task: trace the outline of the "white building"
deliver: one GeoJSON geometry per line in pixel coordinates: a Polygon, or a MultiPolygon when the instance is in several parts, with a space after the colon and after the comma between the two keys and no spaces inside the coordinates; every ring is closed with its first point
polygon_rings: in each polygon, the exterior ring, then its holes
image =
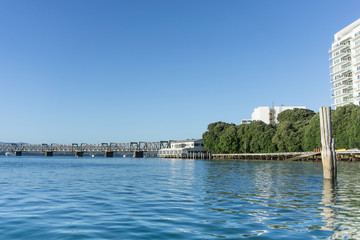
{"type": "Polygon", "coordinates": [[[267,124],[274,124],[278,123],[277,118],[280,113],[286,110],[291,110],[297,108],[302,109],[306,109],[306,107],[302,106],[276,106],[273,108],[265,107],[261,107],[255,108],[251,118],[252,121],[260,120],[266,123],[267,124]]]}
{"type": "Polygon", "coordinates": [[[158,157],[166,157],[172,155],[172,156],[177,155],[186,155],[189,153],[206,153],[206,150],[204,149],[203,140],[201,139],[193,139],[189,140],[175,141],[173,139],[170,144],[170,148],[163,149],[159,150],[158,155],[158,157]]]}
{"type": "Polygon", "coordinates": [[[336,107],[352,103],[360,106],[360,19],[357,20],[334,35],[334,41],[329,52],[331,53],[330,59],[330,81],[332,84],[331,91],[333,91],[332,97],[334,100],[333,106],[336,107]]]}

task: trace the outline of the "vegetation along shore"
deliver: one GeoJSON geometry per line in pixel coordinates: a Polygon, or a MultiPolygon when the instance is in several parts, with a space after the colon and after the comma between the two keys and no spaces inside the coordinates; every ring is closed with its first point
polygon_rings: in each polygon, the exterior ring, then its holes
{"type": "MultiPolygon", "coordinates": [[[[212,123],[208,125],[208,129],[203,135],[204,148],[211,153],[267,153],[312,151],[317,148],[321,148],[320,125],[319,114],[309,109],[295,109],[293,110],[287,110],[279,114],[278,119],[279,123],[274,125],[267,124],[261,121],[254,121],[249,124],[236,125],[232,123],[218,122],[212,123]]],[[[360,106],[352,104],[340,107],[332,111],[332,129],[335,140],[335,149],[342,149],[360,148],[360,106]]]]}

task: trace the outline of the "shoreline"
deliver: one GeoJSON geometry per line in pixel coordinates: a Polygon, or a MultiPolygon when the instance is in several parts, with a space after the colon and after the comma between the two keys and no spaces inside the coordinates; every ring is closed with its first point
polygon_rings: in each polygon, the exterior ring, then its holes
{"type": "MultiPolygon", "coordinates": [[[[299,161],[321,161],[321,152],[284,152],[282,153],[253,153],[231,154],[211,154],[211,159],[217,159],[232,160],[230,159],[239,160],[266,160],[299,161]]],[[[360,150],[345,150],[343,151],[337,151],[336,153],[337,161],[360,161],[360,150]]]]}

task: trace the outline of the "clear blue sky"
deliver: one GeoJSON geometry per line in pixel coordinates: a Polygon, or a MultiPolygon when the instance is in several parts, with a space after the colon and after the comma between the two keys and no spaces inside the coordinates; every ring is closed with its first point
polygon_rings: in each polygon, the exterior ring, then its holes
{"type": "Polygon", "coordinates": [[[360,17],[360,0],[335,1],[331,0],[226,0],[166,0],[124,0],[120,1],[64,0],[51,1],[1,0],[0,5],[0,141],[39,143],[106,142],[149,141],[176,139],[200,138],[210,122],[223,121],[239,124],[241,119],[250,117],[254,108],[260,106],[271,106],[273,99],[276,105],[299,105],[318,111],[319,106],[331,106],[329,75],[329,48],[335,33],[360,17]]]}

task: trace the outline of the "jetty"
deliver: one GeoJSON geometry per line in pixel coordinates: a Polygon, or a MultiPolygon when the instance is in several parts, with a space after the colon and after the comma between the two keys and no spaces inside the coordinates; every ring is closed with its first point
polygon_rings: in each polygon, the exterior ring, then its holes
{"type": "MultiPolygon", "coordinates": [[[[232,154],[211,154],[211,158],[216,159],[229,159],[260,160],[276,160],[299,161],[321,161],[321,151],[317,152],[293,152],[271,153],[254,153],[232,154]]],[[[360,150],[356,149],[350,149],[348,150],[337,150],[336,155],[339,161],[360,161],[360,150]]]]}

